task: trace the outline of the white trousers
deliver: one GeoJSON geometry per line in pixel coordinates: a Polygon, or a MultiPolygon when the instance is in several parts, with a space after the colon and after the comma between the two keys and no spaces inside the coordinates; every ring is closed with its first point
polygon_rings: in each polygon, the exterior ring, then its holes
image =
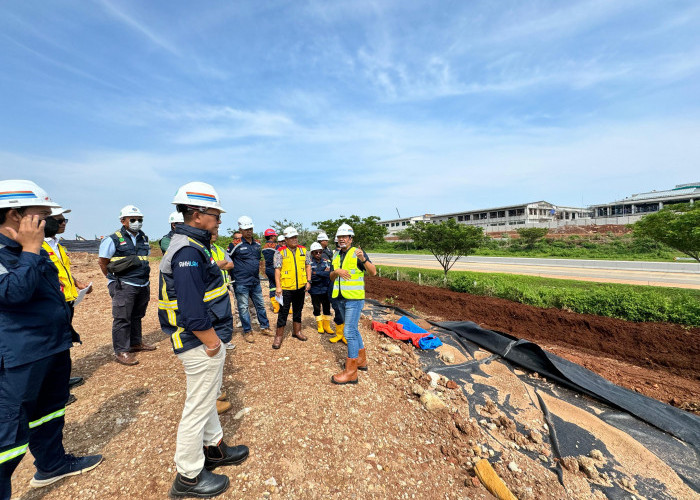
{"type": "Polygon", "coordinates": [[[222,439],[223,434],[216,408],[216,402],[222,383],[222,376],[226,353],[223,343],[218,353],[212,357],[207,356],[204,345],[189,350],[177,355],[184,367],[187,383],[187,393],[181,420],[178,428],[175,457],[177,471],[182,475],[191,479],[196,477],[203,469],[205,460],[203,446],[216,445],[222,439]]]}

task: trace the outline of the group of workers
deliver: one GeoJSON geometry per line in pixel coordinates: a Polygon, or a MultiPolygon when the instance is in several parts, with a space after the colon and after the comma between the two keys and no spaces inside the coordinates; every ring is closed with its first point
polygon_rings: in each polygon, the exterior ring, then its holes
{"type": "MultiPolygon", "coordinates": [[[[348,351],[344,369],[331,377],[332,384],[357,384],[359,370],[367,370],[367,358],[358,326],[364,302],[364,273],[376,274],[376,269],[362,249],[353,245],[354,230],[345,223],[337,229],[335,253],[328,247],[329,237],[322,232],[308,250],[298,242],[298,230],[288,226],[280,236],[272,229],[264,231],[265,245],[255,240],[253,221],[245,215],[238,219],[239,230],[226,251],[215,244],[223,210],[217,191],[205,182],[192,182],[179,187],[172,201],[176,209],[170,216],[171,231],[159,241],[164,254],[159,266],[158,317],[162,331],[170,337],[172,348],[182,364],[186,378],[186,397],[177,435],[175,458],[177,474],[170,490],[170,496],[209,498],[223,493],[229,486],[228,476],[210,472],[220,466],[241,464],[250,454],[246,445],[228,446],[224,441],[219,416],[226,395],[222,385],[224,361],[235,331],[229,291],[234,293],[244,340],[254,343],[249,304],[252,300],[261,334],[273,336],[272,348],[281,348],[288,316],[292,312],[292,336],[304,342],[309,338],[302,332],[302,312],[307,291],[310,295],[319,334],[336,333],[331,342],[345,341],[348,351]],[[277,314],[276,329],[273,335],[263,301],[259,269],[264,259],[273,313],[277,314]],[[331,305],[335,312],[336,331],[331,330],[331,305]]],[[[77,295],[91,292],[90,286],[77,280],[70,271],[70,259],[56,236],[65,230],[68,210],[54,202],[42,188],[27,180],[0,181],[0,411],[0,500],[11,497],[11,476],[29,447],[35,459],[36,472],[29,485],[37,488],[95,468],[102,462],[102,455],[76,457],[65,452],[62,442],[65,408],[70,398],[69,386],[83,381],[78,377],[70,378],[71,362],[68,349],[80,338],[71,325],[77,295]]],[[[119,212],[121,227],[100,242],[99,267],[107,279],[113,314],[112,339],[116,362],[129,366],[138,364],[135,353],[157,349],[143,340],[141,323],[150,299],[150,242],[142,230],[144,215],[136,206],[128,205],[119,212]]]]}

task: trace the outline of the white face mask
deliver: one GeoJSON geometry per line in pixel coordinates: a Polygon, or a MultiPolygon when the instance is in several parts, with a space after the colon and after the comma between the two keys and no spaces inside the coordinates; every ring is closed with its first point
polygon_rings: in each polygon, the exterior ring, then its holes
{"type": "Polygon", "coordinates": [[[143,223],[139,221],[135,221],[137,222],[130,222],[128,226],[131,231],[136,232],[140,231],[142,227],[143,223]]]}

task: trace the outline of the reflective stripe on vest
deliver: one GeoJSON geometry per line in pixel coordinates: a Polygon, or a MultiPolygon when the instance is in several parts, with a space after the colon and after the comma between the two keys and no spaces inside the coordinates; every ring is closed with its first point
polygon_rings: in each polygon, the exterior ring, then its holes
{"type": "Polygon", "coordinates": [[[336,278],[334,282],[332,297],[337,298],[342,294],[343,298],[351,300],[361,300],[365,298],[364,281],[364,272],[357,267],[358,259],[355,253],[356,247],[351,247],[347,252],[341,266],[340,251],[335,254],[333,260],[333,270],[343,269],[350,272],[350,279],[336,278]]]}
{"type": "Polygon", "coordinates": [[[280,248],[279,250],[282,256],[282,266],[280,270],[280,283],[283,290],[297,290],[303,287],[307,283],[306,266],[306,248],[300,245],[296,247],[294,251],[287,247],[280,248]]]}
{"type": "Polygon", "coordinates": [[[78,296],[78,292],[71,274],[70,267],[70,260],[67,255],[64,248],[59,244],[57,243],[58,255],[53,249],[45,240],[42,245],[42,247],[49,255],[49,257],[56,267],[58,271],[58,276],[61,286],[62,291],[65,296],[65,300],[68,302],[74,301],[78,296]]]}
{"type": "MultiPolygon", "coordinates": [[[[211,248],[212,255],[215,261],[225,261],[225,254],[223,249],[217,245],[212,243],[211,248]]],[[[224,282],[225,285],[229,283],[231,279],[228,271],[222,269],[221,271],[224,282]]]]}

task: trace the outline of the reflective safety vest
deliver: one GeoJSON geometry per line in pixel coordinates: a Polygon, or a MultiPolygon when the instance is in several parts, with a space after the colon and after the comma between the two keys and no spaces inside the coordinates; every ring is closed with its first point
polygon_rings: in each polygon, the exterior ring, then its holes
{"type": "MultiPolygon", "coordinates": [[[[113,240],[115,247],[115,253],[110,260],[112,262],[134,255],[138,256],[141,265],[118,274],[118,278],[139,285],[144,285],[149,281],[150,271],[150,267],[148,259],[150,248],[147,236],[140,230],[136,237],[136,245],[135,247],[130,235],[124,236],[123,233],[127,229],[123,227],[109,236],[113,240]]],[[[117,277],[110,272],[107,276],[109,280],[116,280],[117,277]]]]}
{"type": "Polygon", "coordinates": [[[209,249],[198,241],[184,234],[176,233],[172,238],[168,251],[161,262],[160,266],[158,314],[161,327],[164,333],[170,335],[172,345],[176,355],[203,344],[195,334],[183,327],[184,323],[179,312],[174,280],[171,267],[172,259],[179,249],[189,246],[195,248],[203,254],[205,262],[209,262],[204,279],[205,285],[205,292],[202,300],[205,304],[214,329],[219,337],[226,342],[231,339],[233,328],[233,319],[227,285],[223,281],[221,271],[218,267],[209,249]]]}
{"type": "Polygon", "coordinates": [[[335,252],[332,263],[334,270],[344,269],[350,272],[350,279],[345,279],[338,277],[334,281],[332,297],[335,298],[341,296],[346,299],[353,300],[361,300],[365,298],[364,281],[364,272],[357,267],[358,259],[355,254],[356,248],[352,246],[346,253],[341,265],[340,252],[335,252]]]}
{"type": "Polygon", "coordinates": [[[278,248],[282,258],[282,266],[280,272],[280,283],[283,290],[297,290],[305,286],[307,282],[306,267],[306,250],[304,246],[299,245],[293,250],[285,246],[278,248]]]}
{"type": "MultiPolygon", "coordinates": [[[[213,257],[215,261],[225,261],[225,251],[219,246],[212,243],[211,248],[211,252],[213,257]]],[[[225,284],[226,285],[231,282],[231,278],[228,271],[221,269],[221,273],[225,284]]]]}
{"type": "Polygon", "coordinates": [[[56,267],[58,271],[58,276],[62,291],[67,302],[71,302],[77,299],[78,295],[77,288],[71,274],[70,265],[70,260],[66,253],[64,248],[59,244],[57,244],[58,253],[55,252],[48,242],[44,241],[42,247],[49,255],[50,259],[56,267]]]}

